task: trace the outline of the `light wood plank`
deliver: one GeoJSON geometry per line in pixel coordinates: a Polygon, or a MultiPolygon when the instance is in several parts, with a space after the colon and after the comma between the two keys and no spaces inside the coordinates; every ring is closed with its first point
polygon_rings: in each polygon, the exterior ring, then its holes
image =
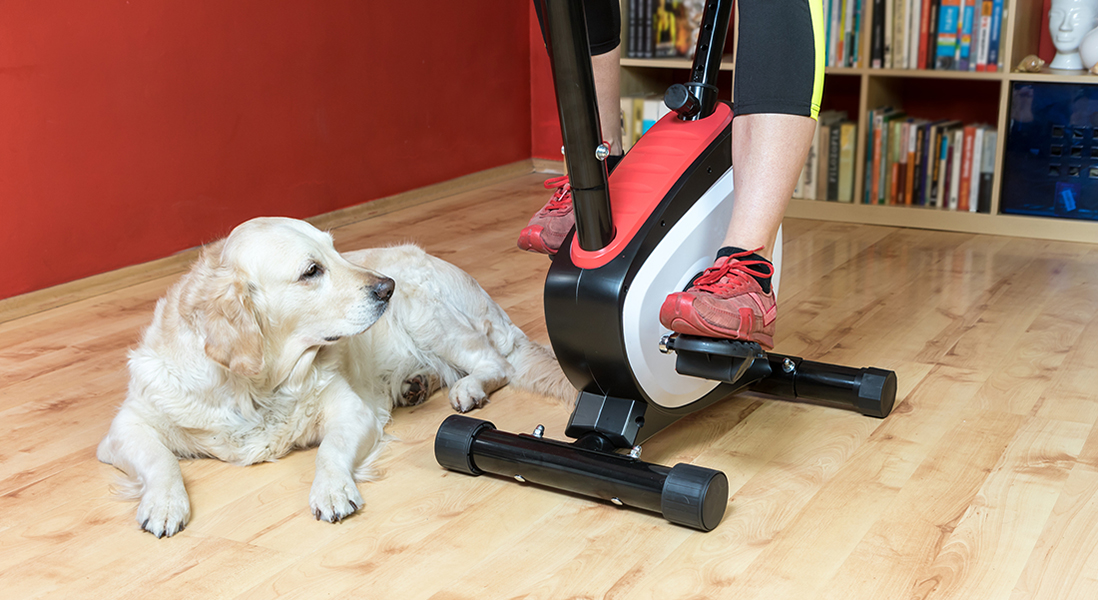
{"type": "MultiPolygon", "coordinates": [[[[134,502],[116,500],[109,491],[118,471],[95,460],[94,450],[126,392],[126,356],[175,274],[131,281],[0,323],[0,582],[6,597],[108,598],[159,595],[167,597],[622,598],[1091,598],[1098,594],[1098,555],[1094,552],[1098,505],[1098,315],[1098,249],[1095,245],[787,218],[783,283],[779,298],[778,350],[810,359],[895,369],[901,383],[896,411],[885,420],[745,393],[683,419],[645,444],[643,459],[662,464],[690,462],[720,469],[730,478],[731,495],[724,523],[708,535],[668,524],[660,516],[490,476],[470,477],[442,470],[432,456],[433,433],[451,411],[442,392],[420,407],[396,410],[378,481],[360,484],[367,506],[340,525],[316,522],[306,508],[316,450],[298,451],[277,462],[242,468],[204,459],[182,463],[194,517],[185,532],[161,541],[137,529],[134,502]]],[[[468,270],[533,338],[546,342],[541,290],[549,260],[516,249],[515,234],[545,200],[544,175],[530,174],[436,196],[409,208],[355,213],[362,219],[331,223],[340,249],[413,241],[468,270]]],[[[570,408],[545,398],[504,388],[476,415],[517,433],[544,423],[548,436],[561,439],[570,408]]]]}

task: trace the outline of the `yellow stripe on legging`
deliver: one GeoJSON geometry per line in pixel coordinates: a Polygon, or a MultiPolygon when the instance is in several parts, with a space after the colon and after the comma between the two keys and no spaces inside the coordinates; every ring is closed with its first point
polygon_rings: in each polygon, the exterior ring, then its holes
{"type": "Polygon", "coordinates": [[[824,25],[822,0],[808,0],[811,16],[815,49],[815,75],[811,103],[811,116],[814,120],[818,117],[823,91],[825,69],[826,37],[826,29],[824,25]]]}

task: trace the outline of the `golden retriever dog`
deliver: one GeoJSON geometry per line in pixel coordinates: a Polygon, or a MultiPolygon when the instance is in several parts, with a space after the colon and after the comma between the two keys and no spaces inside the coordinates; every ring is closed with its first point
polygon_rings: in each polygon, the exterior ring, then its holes
{"type": "Polygon", "coordinates": [[[447,387],[451,405],[462,413],[485,404],[488,394],[509,382],[541,394],[573,400],[575,394],[549,349],[530,340],[467,273],[410,245],[338,254],[329,235],[300,220],[261,217],[241,224],[225,239],[206,247],[188,273],[157,304],[152,323],[129,358],[130,381],[127,396],[98,449],[98,458],[127,474],[123,491],[140,500],[136,517],[142,528],[159,537],[175,535],[189,522],[190,506],[178,458],[210,457],[241,465],[274,460],[295,449],[319,445],[309,505],[316,519],[337,523],[364,505],[355,481],[369,480],[393,406],[419,403],[440,386],[447,387]]]}

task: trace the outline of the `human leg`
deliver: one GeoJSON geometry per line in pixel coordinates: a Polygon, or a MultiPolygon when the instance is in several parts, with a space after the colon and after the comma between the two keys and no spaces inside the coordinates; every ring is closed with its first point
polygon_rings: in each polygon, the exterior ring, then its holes
{"type": "Polygon", "coordinates": [[[822,41],[822,8],[820,0],[791,0],[787,2],[768,2],[764,0],[739,0],[740,37],[737,52],[732,150],[735,203],[723,244],[712,267],[695,279],[686,291],[671,294],[660,309],[661,324],[680,333],[754,341],[767,348],[772,347],[777,304],[769,282],[774,271],[770,262],[780,224],[811,144],[822,91],[823,62],[822,41]]]}

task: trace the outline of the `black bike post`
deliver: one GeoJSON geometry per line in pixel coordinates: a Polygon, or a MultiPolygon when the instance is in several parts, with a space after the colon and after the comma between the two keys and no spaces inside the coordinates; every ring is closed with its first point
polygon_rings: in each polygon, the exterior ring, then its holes
{"type": "Polygon", "coordinates": [[[603,143],[585,17],[582,0],[537,0],[541,6],[548,34],[546,39],[552,70],[574,208],[576,214],[577,240],[582,249],[592,251],[604,248],[613,238],[614,231],[612,222],[605,156],[597,158],[598,149],[603,143]]]}

